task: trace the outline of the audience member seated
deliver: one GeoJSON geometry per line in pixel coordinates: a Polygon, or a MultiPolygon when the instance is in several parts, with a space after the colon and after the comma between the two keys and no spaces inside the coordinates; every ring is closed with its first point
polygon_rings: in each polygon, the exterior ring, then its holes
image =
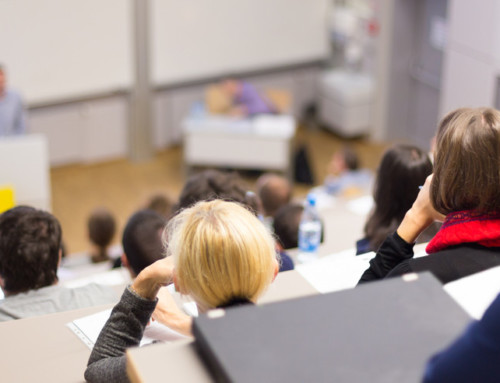
{"type": "Polygon", "coordinates": [[[370,189],[373,177],[371,172],[367,169],[360,169],[358,157],[354,150],[347,146],[334,153],[328,167],[328,171],[329,175],[325,178],[325,188],[327,193],[337,195],[348,197],[360,195],[365,193],[370,189]]]}
{"type": "Polygon", "coordinates": [[[142,271],[131,285],[126,289],[100,334],[90,356],[85,376],[89,382],[127,382],[125,350],[139,344],[146,326],[152,316],[156,320],[184,334],[191,334],[192,319],[175,307],[167,289],[159,288],[173,281],[178,292],[193,297],[201,314],[212,308],[223,308],[255,303],[273,280],[278,272],[273,239],[262,223],[250,212],[239,204],[218,200],[207,202],[203,201],[181,212],[169,222],[165,234],[168,239],[167,256],[142,271]]]}
{"type": "Polygon", "coordinates": [[[168,220],[172,216],[175,203],[170,197],[164,194],[154,194],[149,200],[145,208],[151,210],[155,211],[161,215],[168,220]]]}
{"type": "Polygon", "coordinates": [[[272,225],[272,229],[277,239],[277,247],[280,254],[282,264],[281,268],[289,267],[286,269],[294,269],[294,265],[292,260],[286,252],[286,250],[293,249],[298,247],[298,235],[299,225],[304,207],[300,204],[289,204],[284,206],[279,209],[274,217],[272,225]]]}
{"type": "Polygon", "coordinates": [[[26,206],[20,206],[9,210],[0,215],[0,285],[5,295],[5,299],[0,302],[0,321],[23,318],[103,304],[116,302],[117,298],[112,290],[95,284],[91,284],[80,288],[70,289],[57,285],[58,281],[57,272],[61,256],[61,228],[57,219],[49,213],[26,206]]]}
{"type": "Polygon", "coordinates": [[[273,226],[273,230],[277,238],[282,249],[286,250],[296,248],[298,247],[298,233],[301,217],[304,209],[302,205],[297,203],[293,203],[281,207],[274,216],[273,226]]]}
{"type": "MultiPolygon", "coordinates": [[[[385,152],[377,172],[373,195],[374,207],[366,223],[364,230],[365,237],[356,243],[357,255],[372,251],[376,251],[388,235],[396,230],[418,195],[419,186],[423,185],[426,179],[432,172],[432,163],[425,152],[414,146],[396,145],[385,152]]],[[[429,242],[429,237],[426,237],[422,242],[429,242]]]]}
{"type": "Polygon", "coordinates": [[[133,280],[142,270],[156,261],[164,257],[162,241],[162,233],[167,221],[165,217],[152,210],[140,210],[132,215],[129,219],[123,232],[122,243],[123,247],[122,266],[127,267],[133,280]]]}
{"type": "Polygon", "coordinates": [[[262,203],[264,218],[271,218],[271,225],[272,223],[272,218],[281,207],[288,204],[292,197],[292,187],[286,178],[277,174],[269,173],[265,173],[258,178],[256,182],[256,191],[262,203]]]}
{"type": "Polygon", "coordinates": [[[174,210],[178,212],[182,209],[190,206],[200,201],[218,199],[222,199],[241,203],[249,207],[257,214],[261,208],[260,201],[257,201],[255,194],[250,192],[241,178],[236,172],[223,172],[218,170],[210,169],[191,176],[186,182],[180,194],[179,200],[174,210]]]}
{"type": "Polygon", "coordinates": [[[116,231],[116,222],[114,217],[108,209],[104,208],[98,208],[93,211],[88,219],[87,226],[88,232],[88,236],[92,246],[90,254],[91,262],[96,263],[110,261],[111,258],[108,252],[116,231]]]}
{"type": "Polygon", "coordinates": [[[486,311],[480,321],[474,321],[458,339],[445,350],[431,358],[427,365],[423,383],[441,383],[445,382],[462,383],[478,382],[485,383],[495,383],[500,382],[500,333],[500,294],[486,311]]]}
{"type": "Polygon", "coordinates": [[[0,63],[0,136],[18,135],[26,132],[26,123],[25,112],[22,99],[16,91],[7,88],[6,81],[6,75],[4,67],[0,63]]]}
{"type": "Polygon", "coordinates": [[[450,113],[440,122],[437,135],[434,170],[434,175],[428,177],[415,202],[405,216],[397,230],[384,241],[370,265],[360,279],[360,283],[412,272],[430,271],[444,284],[477,272],[500,265],[500,180],[500,157],[499,153],[500,131],[500,111],[488,108],[461,108],[450,113]],[[426,248],[428,256],[413,259],[413,245],[416,239],[434,220],[444,220],[444,224],[426,248]]]}
{"type": "MultiPolygon", "coordinates": [[[[207,201],[215,199],[221,199],[240,203],[249,208],[256,216],[260,216],[262,212],[262,204],[259,197],[254,193],[249,191],[242,179],[236,172],[224,172],[212,169],[210,169],[194,175],[188,179],[180,195],[178,204],[175,209],[177,212],[184,208],[187,208],[200,201],[207,201]]],[[[290,270],[290,265],[293,265],[293,261],[287,254],[283,253],[280,263],[280,271],[286,271],[290,270]]]]}

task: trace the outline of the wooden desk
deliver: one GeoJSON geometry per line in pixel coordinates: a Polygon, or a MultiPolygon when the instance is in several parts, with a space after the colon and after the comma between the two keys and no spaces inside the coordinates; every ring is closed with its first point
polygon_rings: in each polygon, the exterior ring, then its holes
{"type": "MultiPolygon", "coordinates": [[[[133,383],[144,383],[163,382],[173,380],[177,382],[187,382],[208,383],[213,381],[206,368],[196,353],[193,340],[185,340],[173,343],[161,344],[140,348],[132,348],[127,351],[127,371],[133,383]],[[165,375],[158,374],[158,365],[165,366],[165,375]],[[168,361],[168,369],[165,365],[168,361]]],[[[279,273],[275,281],[258,303],[268,303],[311,295],[318,293],[297,271],[293,270],[279,273]]]]}
{"type": "MultiPolygon", "coordinates": [[[[0,337],[1,341],[0,354],[1,365],[0,382],[30,382],[37,381],[42,382],[65,383],[84,382],[84,373],[90,353],[88,347],[65,325],[74,320],[113,307],[113,305],[103,305],[95,307],[0,323],[0,337]]],[[[293,270],[279,274],[262,299],[264,303],[319,293],[297,272],[293,270]]],[[[180,369],[182,360],[192,363],[189,356],[191,351],[190,347],[175,356],[180,359],[176,364],[180,369]]],[[[184,350],[186,341],[172,343],[167,346],[184,350]]],[[[193,382],[203,381],[195,378],[193,382]]],[[[151,346],[143,349],[155,348],[151,346]]]]}
{"type": "Polygon", "coordinates": [[[89,348],[66,326],[66,322],[110,308],[114,305],[103,305],[94,307],[5,322],[0,323],[0,333],[1,345],[0,349],[1,371],[1,382],[44,382],[61,383],[84,382],[83,376],[90,353],[89,348]]]}

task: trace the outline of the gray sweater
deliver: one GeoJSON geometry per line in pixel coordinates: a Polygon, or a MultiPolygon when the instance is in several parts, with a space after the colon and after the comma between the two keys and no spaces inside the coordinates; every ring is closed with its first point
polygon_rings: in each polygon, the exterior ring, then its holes
{"type": "Polygon", "coordinates": [[[138,346],[142,338],[146,326],[157,304],[157,300],[153,301],[145,299],[137,295],[128,287],[124,292],[119,303],[113,309],[110,317],[103,328],[98,338],[90,356],[85,374],[85,379],[89,382],[129,382],[126,372],[126,361],[125,350],[130,347],[138,346]]]}

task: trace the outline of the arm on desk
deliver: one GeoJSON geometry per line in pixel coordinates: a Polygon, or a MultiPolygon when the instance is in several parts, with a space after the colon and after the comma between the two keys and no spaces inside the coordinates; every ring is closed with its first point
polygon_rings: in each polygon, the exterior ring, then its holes
{"type": "Polygon", "coordinates": [[[132,292],[131,288],[127,288],[124,292],[120,301],[113,309],[110,317],[106,323],[98,338],[90,356],[85,374],[85,379],[90,382],[128,382],[126,371],[126,362],[125,351],[127,348],[139,345],[143,335],[144,330],[156,305],[156,301],[145,299],[132,292]]]}
{"type": "Polygon", "coordinates": [[[155,320],[176,331],[187,336],[192,336],[191,327],[192,329],[192,318],[184,313],[177,305],[169,291],[165,287],[158,292],[158,303],[155,310],[152,315],[153,320],[155,320]]]}
{"type": "Polygon", "coordinates": [[[401,275],[412,271],[407,261],[413,257],[413,244],[408,244],[395,232],[384,241],[377,252],[376,256],[370,262],[370,267],[364,272],[357,285],[364,283],[385,278],[387,275],[392,276],[401,275]]]}
{"type": "Polygon", "coordinates": [[[110,316],[98,338],[90,356],[85,374],[85,379],[90,382],[127,382],[125,349],[139,345],[146,327],[157,304],[156,296],[161,287],[172,280],[173,266],[172,259],[165,258],[144,269],[137,277],[132,285],[125,290],[119,303],[114,307],[110,316]]]}

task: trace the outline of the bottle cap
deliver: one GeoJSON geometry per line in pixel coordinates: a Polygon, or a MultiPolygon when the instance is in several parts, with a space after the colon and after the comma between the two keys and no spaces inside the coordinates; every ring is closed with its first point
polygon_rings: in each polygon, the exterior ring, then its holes
{"type": "Polygon", "coordinates": [[[307,196],[307,201],[310,206],[315,206],[316,204],[316,195],[312,193],[309,193],[307,196]]]}

